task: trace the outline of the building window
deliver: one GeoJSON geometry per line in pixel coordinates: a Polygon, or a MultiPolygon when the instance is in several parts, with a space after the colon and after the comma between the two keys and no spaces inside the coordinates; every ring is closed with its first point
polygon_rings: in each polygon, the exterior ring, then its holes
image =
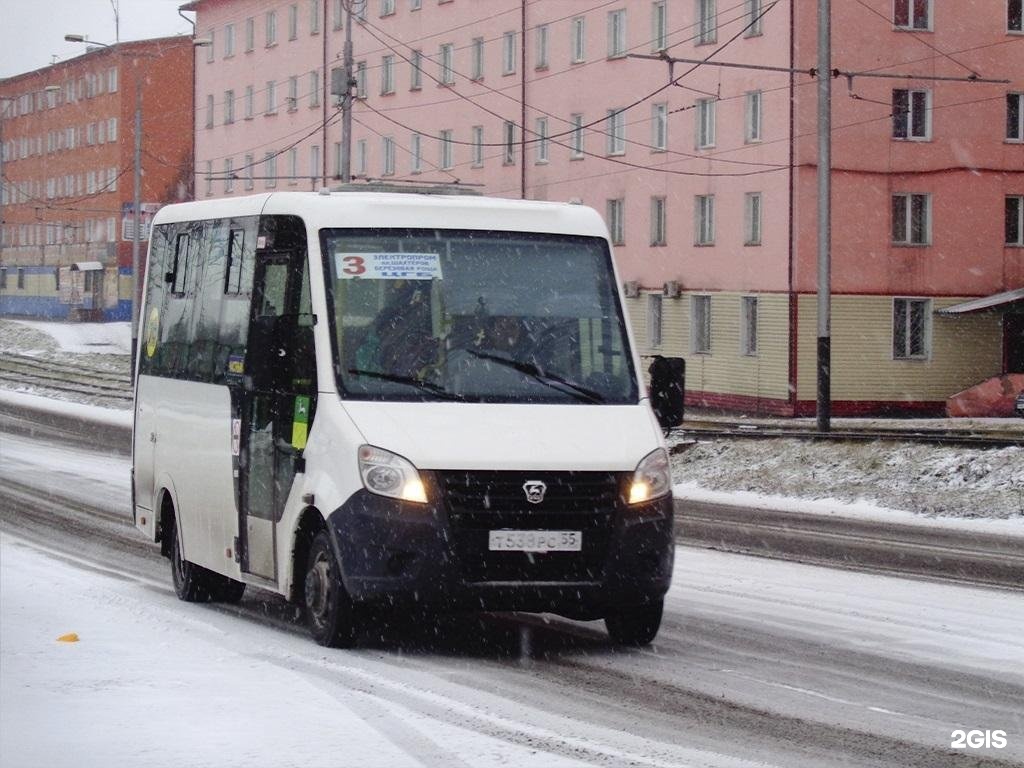
{"type": "Polygon", "coordinates": [[[484,37],[478,37],[473,39],[471,53],[471,78],[474,80],[481,80],[484,76],[484,37]]]}
{"type": "Polygon", "coordinates": [[[609,199],[606,206],[607,216],[607,223],[612,243],[616,245],[620,245],[624,244],[624,200],[620,198],[618,199],[609,199]]]}
{"type": "Polygon", "coordinates": [[[454,166],[453,159],[453,131],[449,129],[440,130],[441,154],[441,169],[450,169],[454,166]]]}
{"type": "Polygon", "coordinates": [[[923,90],[893,89],[892,94],[893,138],[902,139],[921,139],[926,140],[930,138],[930,91],[923,90]]]}
{"type": "Polygon", "coordinates": [[[380,16],[382,17],[395,14],[395,0],[380,0],[380,16]]]}
{"type": "Polygon", "coordinates": [[[666,0],[659,0],[652,5],[652,51],[659,52],[667,49],[668,45],[667,36],[668,32],[667,25],[667,5],[666,0]]]}
{"type": "Polygon", "coordinates": [[[536,39],[536,52],[535,69],[547,69],[549,65],[548,56],[549,28],[547,24],[537,26],[535,30],[536,39]]]}
{"type": "Polygon", "coordinates": [[[314,70],[309,73],[309,101],[311,107],[318,107],[321,102],[321,91],[319,71],[318,70],[314,70]]]}
{"type": "Polygon", "coordinates": [[[503,124],[503,165],[511,165],[515,164],[515,144],[516,138],[515,123],[506,120],[503,124]]]}
{"type": "Polygon", "coordinates": [[[930,336],[930,299],[893,298],[893,358],[898,360],[903,359],[925,359],[929,358],[930,336]]]}
{"type": "Polygon", "coordinates": [[[447,85],[454,84],[453,56],[454,46],[450,43],[441,45],[439,50],[440,80],[442,84],[447,85]]]}
{"type": "Polygon", "coordinates": [[[367,66],[365,61],[360,61],[356,63],[355,81],[356,79],[356,98],[366,99],[367,95],[367,66]]]}
{"type": "Polygon", "coordinates": [[[270,11],[265,14],[265,46],[270,47],[276,44],[276,11],[270,11]]]}
{"type": "Polygon", "coordinates": [[[250,17],[245,20],[245,51],[250,52],[254,50],[255,40],[255,18],[250,17]]]}
{"type": "MultiPolygon", "coordinates": [[[[391,176],[395,174],[395,146],[393,137],[387,136],[382,138],[382,176],[391,176]]],[[[392,13],[394,12],[392,7],[392,13]]]]}
{"type": "Polygon", "coordinates": [[[421,50],[412,50],[410,58],[410,90],[420,90],[422,87],[422,63],[423,55],[421,50]]]}
{"type": "MultiPolygon", "coordinates": [[[[214,122],[214,97],[212,94],[208,94],[206,99],[205,122],[205,127],[208,129],[213,128],[214,122]]],[[[93,142],[92,131],[89,129],[93,128],[91,123],[87,128],[87,144],[91,145],[93,142]]]]}
{"type": "Polygon", "coordinates": [[[717,42],[717,23],[716,0],[696,0],[697,6],[696,10],[698,23],[697,44],[707,44],[717,42]]]}
{"type": "Polygon", "coordinates": [[[269,189],[277,186],[277,154],[272,152],[265,153],[264,168],[264,181],[265,187],[269,189]]]}
{"type": "Polygon", "coordinates": [[[614,58],[626,56],[626,13],[625,9],[619,9],[608,13],[608,43],[607,54],[608,58],[614,58]]]}
{"type": "Polygon", "coordinates": [[[696,117],[697,123],[696,131],[697,135],[697,148],[699,149],[715,147],[715,99],[708,98],[698,100],[696,117]]]}
{"type": "Polygon", "coordinates": [[[287,164],[288,163],[287,169],[288,183],[293,186],[297,184],[299,174],[298,173],[298,149],[295,147],[289,148],[287,164]]]}
{"type": "Polygon", "coordinates": [[[255,159],[253,154],[246,154],[244,160],[244,188],[251,191],[254,187],[254,171],[255,159]]]}
{"type": "Polygon", "coordinates": [[[536,136],[535,141],[536,163],[543,164],[548,162],[548,151],[549,147],[548,134],[548,122],[547,118],[537,118],[535,124],[535,132],[536,136]]]}
{"type": "Polygon", "coordinates": [[[321,173],[323,172],[321,154],[321,148],[319,144],[315,144],[310,147],[310,162],[309,166],[310,178],[314,182],[321,178],[321,173]]]}
{"type": "Polygon", "coordinates": [[[1024,196],[1006,196],[1005,201],[1005,245],[1010,246],[1024,246],[1024,196]]]}
{"type": "Polygon", "coordinates": [[[668,108],[667,103],[661,103],[652,105],[652,149],[656,151],[666,151],[667,147],[667,130],[668,108]]]}
{"type": "Polygon", "coordinates": [[[309,12],[310,34],[315,35],[319,33],[320,25],[320,14],[321,0],[309,0],[309,12]]]}
{"type": "Polygon", "coordinates": [[[365,176],[367,172],[368,162],[368,148],[366,139],[361,139],[356,142],[355,153],[355,173],[365,176]]]}
{"type": "Polygon", "coordinates": [[[744,245],[752,246],[761,245],[762,217],[762,196],[760,192],[754,192],[745,194],[744,233],[744,245]]]}
{"type": "Polygon", "coordinates": [[[297,4],[293,4],[289,6],[288,13],[288,40],[296,40],[298,35],[298,23],[299,13],[297,4]]]}
{"type": "Polygon", "coordinates": [[[741,297],[741,353],[746,356],[756,356],[758,351],[758,297],[741,297]]]}
{"type": "Polygon", "coordinates": [[[650,348],[662,346],[662,329],[663,323],[662,302],[662,298],[661,294],[651,293],[647,295],[647,341],[650,348]]]}
{"type": "Polygon", "coordinates": [[[607,155],[621,155],[625,153],[625,130],[624,113],[619,110],[608,110],[607,115],[607,155]]]}
{"type": "Polygon", "coordinates": [[[224,57],[227,58],[234,56],[235,52],[235,28],[234,24],[227,24],[224,29],[224,57]]]}
{"type": "Polygon", "coordinates": [[[651,227],[650,236],[650,242],[651,246],[662,246],[666,245],[666,197],[651,197],[651,210],[650,223],[651,227]]]}
{"type": "Polygon", "coordinates": [[[224,161],[224,192],[229,193],[233,192],[234,173],[233,166],[233,158],[226,158],[224,161]]]}
{"type": "Polygon", "coordinates": [[[393,76],[394,60],[394,55],[386,55],[382,57],[381,70],[381,94],[386,95],[394,93],[394,80],[393,76]]]}
{"type": "Polygon", "coordinates": [[[744,33],[744,37],[752,37],[762,35],[762,0],[745,0],[746,6],[746,29],[744,33]]]}
{"type": "Polygon", "coordinates": [[[1024,2],[1021,0],[1008,0],[1007,5],[1007,30],[1010,32],[1024,32],[1024,2]]]}
{"type": "Polygon", "coordinates": [[[422,0],[410,0],[410,10],[414,11],[421,9],[422,5],[422,0]]]}
{"type": "Polygon", "coordinates": [[[118,90],[118,69],[115,67],[109,69],[107,73],[107,89],[109,93],[116,93],[118,90]]]}
{"type": "Polygon", "coordinates": [[[16,288],[21,290],[25,289],[25,271],[23,267],[18,267],[16,273],[16,288]]]}
{"type": "Polygon", "coordinates": [[[583,120],[583,114],[576,113],[571,115],[572,132],[571,135],[571,159],[582,159],[584,155],[583,120]]]}
{"type": "Polygon", "coordinates": [[[276,92],[276,82],[272,80],[273,81],[267,81],[265,91],[266,100],[265,105],[265,114],[276,114],[277,109],[276,92]]]}
{"type": "Polygon", "coordinates": [[[255,101],[255,95],[254,86],[248,85],[245,91],[245,119],[252,119],[254,115],[255,101]]]}
{"type": "MultiPolygon", "coordinates": [[[[213,63],[215,60],[215,30],[211,30],[206,34],[210,44],[205,46],[206,48],[206,63],[213,63]]],[[[92,84],[91,79],[87,81],[89,88],[87,91],[87,96],[92,96],[91,88],[92,84]]]]}
{"type": "Polygon", "coordinates": [[[700,195],[695,197],[695,245],[714,245],[714,195],[700,195]]]}
{"type": "Polygon", "coordinates": [[[930,241],[930,194],[897,194],[892,196],[892,242],[896,245],[928,245],[930,241]]]}
{"type": "Polygon", "coordinates": [[[483,126],[472,126],[472,163],[473,167],[481,167],[483,164],[483,135],[484,131],[483,126]]]}
{"type": "MultiPolygon", "coordinates": [[[[212,196],[213,192],[213,164],[211,160],[207,160],[205,163],[205,193],[207,197],[212,196]]],[[[92,239],[90,234],[89,242],[92,239]]]]}
{"type": "Polygon", "coordinates": [[[503,34],[503,44],[502,71],[503,75],[515,74],[517,65],[516,46],[516,32],[510,31],[503,34]]]}
{"type": "Polygon", "coordinates": [[[335,31],[343,29],[344,24],[344,0],[333,0],[332,26],[335,31]]]}
{"type": "Polygon", "coordinates": [[[290,76],[288,80],[288,85],[287,108],[289,112],[295,111],[297,109],[298,97],[298,76],[290,76]]]}
{"type": "Polygon", "coordinates": [[[585,61],[585,17],[577,17],[572,20],[571,27],[572,40],[571,41],[572,50],[571,59],[572,63],[580,63],[585,61]]]}
{"type": "Polygon", "coordinates": [[[1008,93],[1006,97],[1006,141],[1019,142],[1024,141],[1024,93],[1008,93]]]}
{"type": "Polygon", "coordinates": [[[701,354],[709,354],[711,350],[711,295],[692,295],[691,300],[691,348],[694,353],[701,354]]]}
{"type": "Polygon", "coordinates": [[[759,142],[762,138],[762,91],[752,91],[745,94],[745,143],[759,142]]]}
{"type": "Polygon", "coordinates": [[[233,90],[227,90],[224,94],[224,102],[223,106],[224,118],[224,124],[232,124],[235,119],[235,99],[233,90]]]}
{"type": "Polygon", "coordinates": [[[896,28],[904,29],[931,30],[931,0],[894,0],[893,9],[894,14],[893,23],[896,28]]]}
{"type": "Polygon", "coordinates": [[[420,134],[414,133],[411,137],[410,155],[411,157],[411,172],[417,174],[422,171],[422,138],[420,134]]]}

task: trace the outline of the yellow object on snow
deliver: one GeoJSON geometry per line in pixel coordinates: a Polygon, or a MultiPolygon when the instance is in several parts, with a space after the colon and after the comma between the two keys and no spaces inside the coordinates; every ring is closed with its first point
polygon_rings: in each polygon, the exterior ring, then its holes
{"type": "Polygon", "coordinates": [[[74,643],[79,641],[79,637],[77,633],[72,632],[63,635],[57,638],[58,642],[70,643],[74,643]]]}

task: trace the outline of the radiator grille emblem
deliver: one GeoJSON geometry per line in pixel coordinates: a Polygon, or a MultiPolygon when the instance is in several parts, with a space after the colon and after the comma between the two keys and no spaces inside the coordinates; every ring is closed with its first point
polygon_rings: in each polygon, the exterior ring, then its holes
{"type": "Polygon", "coordinates": [[[543,502],[547,487],[543,481],[537,480],[528,480],[523,486],[527,501],[532,504],[538,504],[543,502]]]}

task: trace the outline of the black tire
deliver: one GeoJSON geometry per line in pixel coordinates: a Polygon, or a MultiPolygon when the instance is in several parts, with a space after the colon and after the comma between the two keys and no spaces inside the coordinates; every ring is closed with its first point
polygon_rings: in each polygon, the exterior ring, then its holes
{"type": "Polygon", "coordinates": [[[611,640],[617,645],[638,647],[650,644],[658,633],[663,613],[663,600],[659,600],[637,607],[619,610],[605,617],[605,624],[611,640]]]}
{"type": "Polygon", "coordinates": [[[181,600],[188,602],[208,602],[211,598],[211,572],[184,559],[182,555],[179,533],[175,517],[171,517],[166,534],[170,539],[170,549],[169,556],[174,587],[177,597],[181,600]]]}
{"type": "Polygon", "coordinates": [[[211,595],[210,599],[215,602],[234,604],[240,602],[245,591],[246,585],[242,582],[237,581],[228,577],[210,573],[210,576],[214,578],[216,582],[212,586],[211,595]]]}
{"type": "Polygon", "coordinates": [[[344,587],[339,566],[327,531],[319,531],[312,540],[306,564],[303,593],[303,606],[310,632],[314,640],[322,646],[347,648],[354,646],[356,631],[355,610],[351,599],[344,587]]]}

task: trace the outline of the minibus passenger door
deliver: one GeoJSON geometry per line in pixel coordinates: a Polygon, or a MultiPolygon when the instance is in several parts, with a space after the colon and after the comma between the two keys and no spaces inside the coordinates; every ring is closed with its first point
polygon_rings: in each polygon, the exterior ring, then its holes
{"type": "Polygon", "coordinates": [[[308,271],[304,252],[257,253],[245,370],[246,374],[241,406],[242,416],[240,465],[240,555],[242,571],[273,580],[277,576],[275,556],[276,523],[280,521],[296,472],[302,469],[305,438],[315,407],[315,360],[313,344],[313,316],[309,310],[308,271]]]}

